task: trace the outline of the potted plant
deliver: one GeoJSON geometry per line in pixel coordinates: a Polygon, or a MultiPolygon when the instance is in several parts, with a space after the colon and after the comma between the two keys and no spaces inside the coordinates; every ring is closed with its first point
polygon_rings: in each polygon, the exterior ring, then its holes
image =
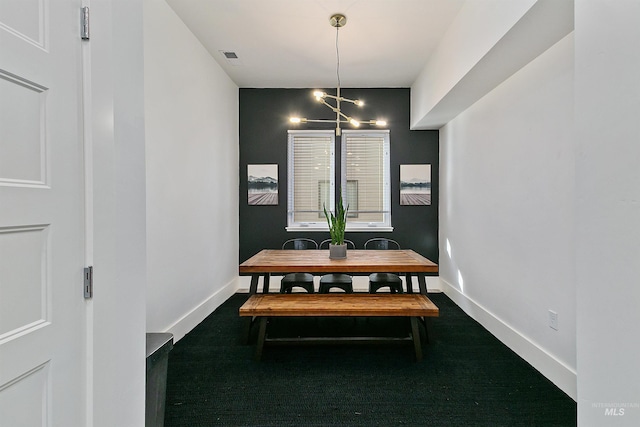
{"type": "Polygon", "coordinates": [[[323,206],[325,216],[328,223],[331,240],[329,247],[331,259],[341,259],[346,258],[347,246],[344,241],[348,206],[344,208],[342,197],[340,194],[335,214],[327,211],[326,206],[323,206]]]}

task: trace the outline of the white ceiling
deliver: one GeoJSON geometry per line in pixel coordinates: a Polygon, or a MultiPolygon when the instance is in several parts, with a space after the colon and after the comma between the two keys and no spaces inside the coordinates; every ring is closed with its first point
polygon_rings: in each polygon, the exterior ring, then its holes
{"type": "Polygon", "coordinates": [[[167,2],[239,87],[268,88],[327,88],[336,86],[336,29],[329,25],[329,17],[335,13],[347,15],[347,24],[339,30],[340,78],[342,87],[410,87],[426,63],[431,53],[466,0],[167,0],[167,2]],[[232,51],[238,55],[237,65],[231,65],[220,51],[232,51]]]}

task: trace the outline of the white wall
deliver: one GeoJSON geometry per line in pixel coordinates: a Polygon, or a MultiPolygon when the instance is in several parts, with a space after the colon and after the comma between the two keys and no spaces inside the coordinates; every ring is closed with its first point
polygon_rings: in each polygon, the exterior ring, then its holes
{"type": "Polygon", "coordinates": [[[441,129],[440,138],[440,273],[446,292],[497,336],[570,395],[576,397],[575,375],[576,361],[575,333],[574,210],[573,95],[573,36],[569,35],[508,79],[441,129]],[[549,327],[548,310],[558,312],[559,326],[557,331],[549,327]]]}
{"type": "Polygon", "coordinates": [[[94,266],[94,298],[89,301],[89,317],[87,327],[89,334],[87,361],[88,365],[87,414],[86,427],[144,426],[145,408],[145,290],[146,280],[145,253],[146,249],[145,226],[145,150],[143,80],[142,0],[107,0],[91,3],[91,40],[82,44],[89,53],[87,63],[91,86],[91,102],[86,106],[93,121],[89,124],[87,146],[92,148],[93,169],[89,184],[94,189],[89,196],[93,198],[93,237],[89,237],[87,248],[94,266]]]}
{"type": "Polygon", "coordinates": [[[412,87],[411,110],[411,129],[439,129],[535,58],[573,31],[573,0],[484,0],[480,2],[469,2],[465,3],[412,87]]]}
{"type": "MultiPolygon", "coordinates": [[[[422,71],[412,86],[411,111],[411,128],[416,128],[428,113],[438,105],[447,95],[481,60],[533,5],[537,0],[512,1],[508,0],[488,0],[481,2],[465,2],[422,71]]],[[[449,114],[443,114],[447,119],[449,114]]]]}
{"type": "Polygon", "coordinates": [[[178,340],[235,291],[238,265],[238,176],[238,88],[163,0],[145,0],[144,36],[147,197],[147,331],[170,331],[178,340]]]}
{"type": "Polygon", "coordinates": [[[640,426],[640,341],[638,331],[640,323],[640,52],[639,1],[612,2],[605,0],[593,0],[588,2],[576,1],[575,62],[576,88],[576,170],[577,290],[578,420],[580,426],[640,426]]]}

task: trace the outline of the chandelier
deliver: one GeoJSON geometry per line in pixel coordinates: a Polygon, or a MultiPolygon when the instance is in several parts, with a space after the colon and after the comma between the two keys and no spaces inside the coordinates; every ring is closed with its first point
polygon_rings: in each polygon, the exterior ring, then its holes
{"type": "Polygon", "coordinates": [[[342,97],[340,85],[340,61],[338,39],[339,28],[345,26],[347,20],[345,16],[341,14],[333,14],[330,19],[330,25],[336,28],[336,55],[337,61],[336,68],[337,84],[336,95],[331,95],[317,89],[312,93],[316,100],[331,109],[336,115],[336,119],[310,119],[298,117],[291,117],[289,122],[296,123],[306,123],[310,122],[319,123],[336,123],[336,135],[340,136],[341,132],[340,123],[348,123],[355,127],[359,127],[362,124],[366,124],[380,126],[386,126],[386,121],[382,120],[370,120],[362,121],[354,118],[344,113],[341,109],[341,103],[350,103],[359,106],[363,106],[364,102],[358,99],[354,100],[342,97]],[[330,102],[335,102],[335,105],[331,105],[330,102]]]}

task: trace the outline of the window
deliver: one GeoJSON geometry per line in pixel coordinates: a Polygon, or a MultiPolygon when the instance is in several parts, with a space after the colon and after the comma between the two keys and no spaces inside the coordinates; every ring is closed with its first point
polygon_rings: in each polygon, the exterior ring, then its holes
{"type": "Polygon", "coordinates": [[[335,190],[335,136],[333,131],[298,131],[290,130],[288,136],[288,213],[287,230],[327,230],[328,228],[323,210],[324,205],[329,210],[334,210],[335,190]]]}
{"type": "Polygon", "coordinates": [[[324,231],[328,229],[323,210],[324,206],[329,210],[334,210],[337,186],[336,181],[341,189],[345,204],[349,206],[347,226],[347,231],[392,231],[390,207],[390,180],[389,131],[359,131],[343,130],[341,141],[341,160],[340,176],[337,176],[335,166],[335,131],[316,131],[290,130],[288,136],[288,210],[287,231],[324,231]]]}
{"type": "Polygon", "coordinates": [[[380,230],[391,231],[390,188],[390,154],[389,131],[382,131],[378,130],[366,131],[343,130],[341,144],[341,186],[345,203],[349,205],[349,215],[347,223],[347,231],[369,231],[373,228],[380,230]]]}

